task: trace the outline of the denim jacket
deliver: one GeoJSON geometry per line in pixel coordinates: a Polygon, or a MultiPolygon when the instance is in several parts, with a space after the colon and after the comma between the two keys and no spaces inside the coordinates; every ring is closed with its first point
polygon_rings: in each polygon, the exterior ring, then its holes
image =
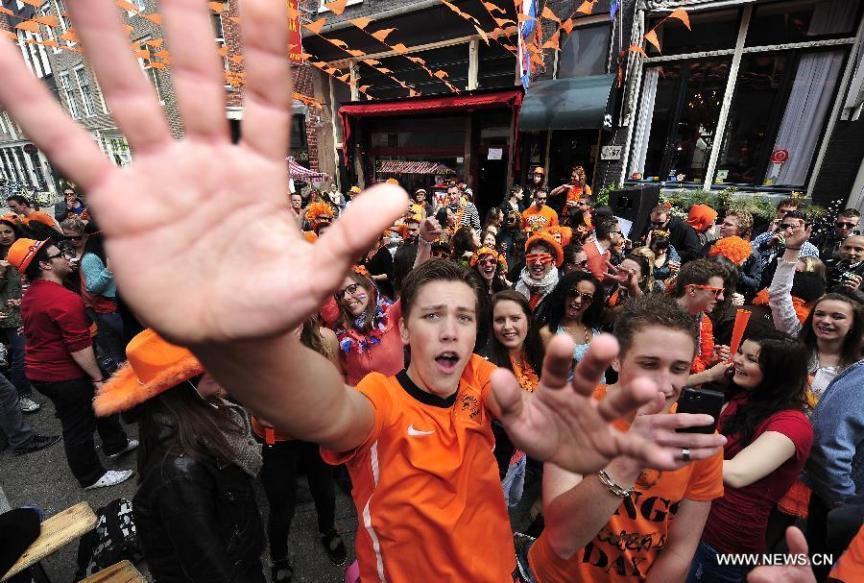
{"type": "Polygon", "coordinates": [[[864,390],[864,360],[860,360],[840,374],[832,381],[820,399],[812,417],[815,435],[810,457],[806,466],[809,482],[815,493],[830,507],[837,507],[847,498],[864,493],[864,406],[861,401],[864,390]]]}

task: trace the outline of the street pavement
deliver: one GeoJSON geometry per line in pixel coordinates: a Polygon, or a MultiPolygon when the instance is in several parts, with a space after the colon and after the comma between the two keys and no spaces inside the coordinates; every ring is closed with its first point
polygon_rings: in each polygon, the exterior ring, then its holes
{"type": "MultiPolygon", "coordinates": [[[[62,441],[49,448],[26,456],[14,457],[9,451],[0,454],[0,483],[13,508],[29,503],[40,507],[48,517],[81,501],[87,501],[95,511],[120,496],[132,500],[137,486],[137,476],[118,486],[93,490],[82,490],[67,467],[62,441]]],[[[344,581],[344,567],[338,568],[332,565],[318,540],[316,514],[304,475],[299,478],[298,504],[289,541],[289,552],[295,567],[294,581],[324,583],[344,581]]],[[[48,575],[53,583],[68,583],[73,579],[77,566],[76,560],[78,545],[76,541],[42,562],[48,575]]],[[[351,499],[337,489],[336,527],[342,534],[349,552],[349,563],[354,559],[354,532],[357,524],[351,499]]],[[[54,415],[53,404],[37,392],[33,398],[43,406],[39,412],[24,417],[38,434],[61,434],[60,424],[54,415]]],[[[107,469],[135,469],[136,455],[131,453],[114,463],[102,460],[107,469]]],[[[269,507],[259,486],[259,507],[265,520],[269,507]]],[[[126,426],[128,435],[137,436],[137,426],[126,426]]],[[[265,554],[266,575],[269,581],[269,563],[265,554]]],[[[146,567],[139,564],[139,570],[146,574],[146,567]]]]}

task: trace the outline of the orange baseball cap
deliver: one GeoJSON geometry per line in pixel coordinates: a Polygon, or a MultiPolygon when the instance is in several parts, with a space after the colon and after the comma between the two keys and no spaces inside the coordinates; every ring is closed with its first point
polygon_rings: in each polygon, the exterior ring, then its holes
{"type": "Polygon", "coordinates": [[[24,238],[18,238],[10,247],[7,255],[7,259],[19,272],[23,273],[32,262],[38,252],[45,244],[49,243],[49,240],[40,241],[24,238]]]}

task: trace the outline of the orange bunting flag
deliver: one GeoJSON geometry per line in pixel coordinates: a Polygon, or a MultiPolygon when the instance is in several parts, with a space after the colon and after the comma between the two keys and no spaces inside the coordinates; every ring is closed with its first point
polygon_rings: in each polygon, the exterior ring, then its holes
{"type": "Polygon", "coordinates": [[[493,17],[493,19],[499,27],[503,28],[509,26],[515,26],[516,23],[513,20],[502,18],[493,17]]]}
{"type": "Polygon", "coordinates": [[[56,16],[48,15],[40,16],[33,19],[34,21],[49,27],[55,27],[59,26],[59,20],[56,16]]]}
{"type": "Polygon", "coordinates": [[[139,12],[138,7],[131,3],[126,0],[116,0],[115,4],[120,8],[126,11],[135,13],[139,12]]]}
{"type": "Polygon", "coordinates": [[[393,28],[390,28],[388,29],[383,29],[370,34],[375,38],[375,39],[383,43],[388,36],[397,29],[393,28]]]}
{"type": "Polygon", "coordinates": [[[449,75],[446,71],[442,70],[438,70],[433,73],[433,74],[437,79],[443,80],[449,77],[449,75]]]}
{"type": "Polygon", "coordinates": [[[568,19],[562,22],[561,24],[561,28],[569,35],[572,31],[574,26],[574,22],[572,18],[568,18],[568,19]]]}
{"type": "Polygon", "coordinates": [[[560,50],[560,31],[556,31],[541,47],[543,49],[549,49],[560,50]]]}
{"type": "Polygon", "coordinates": [[[541,17],[550,20],[561,23],[561,19],[547,6],[544,7],[541,13],[541,17]]]}
{"type": "Polygon", "coordinates": [[[334,0],[331,2],[325,3],[324,6],[325,7],[336,15],[341,15],[344,11],[346,7],[347,0],[334,0]]]}
{"type": "Polygon", "coordinates": [[[39,24],[31,20],[27,20],[19,23],[14,27],[17,29],[23,30],[36,33],[40,33],[40,28],[39,24]]]}
{"type": "MultiPolygon", "coordinates": [[[[6,8],[1,5],[0,6],[0,14],[4,14],[12,16],[14,14],[11,10],[6,8]]],[[[2,31],[5,32],[9,32],[7,31],[2,31]]]]}
{"type": "Polygon", "coordinates": [[[162,16],[158,13],[152,13],[148,14],[141,14],[141,16],[156,25],[161,25],[162,21],[162,16]]]}
{"type": "Polygon", "coordinates": [[[684,8],[679,8],[672,11],[667,18],[670,18],[680,20],[688,30],[692,30],[688,14],[684,8]]]}
{"type": "Polygon", "coordinates": [[[229,58],[230,61],[235,64],[239,65],[243,60],[243,55],[234,55],[229,58]]]}
{"type": "Polygon", "coordinates": [[[499,6],[491,2],[484,1],[483,4],[487,11],[491,14],[497,11],[501,13],[502,15],[507,14],[505,10],[499,6]]]}
{"type": "Polygon", "coordinates": [[[366,93],[366,91],[372,86],[368,85],[363,85],[358,88],[358,91],[362,93],[366,93]]]}
{"type": "Polygon", "coordinates": [[[226,4],[222,2],[209,2],[208,5],[211,11],[216,13],[220,13],[224,12],[227,8],[226,4]]]}
{"type": "Polygon", "coordinates": [[[350,79],[350,72],[349,74],[345,74],[338,77],[336,77],[336,79],[344,83],[349,83],[350,79]]]}
{"type": "Polygon", "coordinates": [[[362,17],[360,18],[353,19],[349,21],[349,22],[358,28],[363,30],[371,23],[372,19],[367,17],[362,17]]]}
{"type": "Polygon", "coordinates": [[[76,32],[73,28],[69,28],[66,32],[61,35],[58,39],[73,42],[80,42],[76,32]]]}
{"type": "Polygon", "coordinates": [[[376,70],[381,73],[385,75],[388,75],[393,73],[393,71],[387,68],[380,68],[376,67],[376,70]]]}
{"type": "Polygon", "coordinates": [[[363,59],[362,62],[372,67],[374,67],[381,64],[382,63],[378,60],[374,59],[363,59]]]}
{"type": "Polygon", "coordinates": [[[162,47],[164,43],[164,39],[159,38],[161,39],[154,39],[148,40],[144,43],[154,48],[160,48],[162,47]]]}
{"type": "Polygon", "coordinates": [[[135,56],[140,59],[149,60],[151,55],[150,51],[146,50],[136,50],[135,52],[135,56]]]}
{"type": "Polygon", "coordinates": [[[596,1],[586,0],[580,6],[575,12],[587,15],[592,14],[594,5],[596,1]]]}
{"type": "Polygon", "coordinates": [[[391,48],[400,54],[404,54],[408,52],[408,47],[401,43],[397,43],[393,45],[391,45],[391,48]]]}
{"type": "Polygon", "coordinates": [[[360,57],[365,55],[368,54],[361,50],[351,49],[347,49],[346,51],[354,57],[360,57]]]}
{"type": "Polygon", "coordinates": [[[54,48],[60,48],[60,46],[58,42],[49,39],[42,42],[43,45],[46,46],[54,48]]]}
{"type": "Polygon", "coordinates": [[[631,44],[628,51],[638,53],[646,57],[648,56],[644,49],[640,46],[635,44],[631,44]]]}
{"type": "Polygon", "coordinates": [[[162,59],[170,57],[170,53],[166,50],[161,50],[152,54],[154,56],[161,59],[162,59]]]}
{"type": "Polygon", "coordinates": [[[322,29],[326,22],[326,17],[321,17],[315,21],[307,24],[303,24],[303,27],[308,30],[314,34],[318,35],[322,29]]]}
{"type": "Polygon", "coordinates": [[[331,38],[327,38],[328,41],[335,46],[336,46],[343,50],[348,48],[348,44],[340,39],[331,38]]]}
{"type": "Polygon", "coordinates": [[[652,29],[644,35],[644,39],[655,47],[658,52],[662,52],[659,40],[656,31],[656,29],[652,29]]]}
{"type": "Polygon", "coordinates": [[[44,2],[44,0],[20,0],[25,4],[39,8],[44,2]]]}
{"type": "Polygon", "coordinates": [[[419,57],[413,56],[409,56],[408,59],[417,64],[421,65],[425,65],[426,61],[423,59],[419,57]]]}

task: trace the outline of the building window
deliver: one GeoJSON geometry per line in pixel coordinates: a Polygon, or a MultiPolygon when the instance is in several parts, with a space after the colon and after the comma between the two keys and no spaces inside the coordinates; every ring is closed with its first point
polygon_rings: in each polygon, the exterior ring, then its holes
{"type": "Polygon", "coordinates": [[[73,89],[72,88],[68,74],[68,73],[59,73],[58,78],[60,82],[60,88],[63,99],[66,104],[70,114],[73,119],[78,119],[80,116],[73,89]]]}
{"type": "Polygon", "coordinates": [[[662,181],[672,174],[684,174],[687,181],[703,181],[716,130],[729,70],[731,58],[691,60],[667,64],[654,68],[652,72],[656,79],[650,135],[645,156],[644,170],[645,176],[656,176],[662,181]]]}
{"type": "MultiPolygon", "coordinates": [[[[160,104],[164,104],[164,94],[158,69],[154,67],[151,59],[140,57],[138,59],[140,66],[154,88],[155,91],[160,104]]],[[[151,38],[144,38],[139,41],[138,47],[140,51],[145,51],[149,54],[151,49],[146,43],[151,38]]]]}
{"type": "Polygon", "coordinates": [[[558,57],[557,79],[581,76],[606,74],[609,60],[611,33],[611,24],[602,24],[595,26],[575,27],[562,43],[561,51],[558,57]]]}
{"type": "Polygon", "coordinates": [[[41,61],[35,48],[33,45],[28,43],[31,33],[20,30],[19,29],[17,33],[18,39],[18,43],[23,56],[26,63],[33,74],[39,78],[43,78],[46,74],[42,68],[41,61]]]}
{"type": "MultiPolygon", "coordinates": [[[[214,34],[217,45],[220,49],[226,46],[224,29],[224,25],[221,13],[212,13],[214,34]]],[[[223,57],[223,71],[230,71],[230,67],[227,52],[223,57]]],[[[230,87],[230,85],[226,83],[226,86],[230,87]]]]}
{"type": "Polygon", "coordinates": [[[87,117],[95,115],[97,111],[92,86],[91,87],[89,76],[83,67],[80,67],[74,70],[74,71],[81,96],[84,113],[87,117]]]}
{"type": "Polygon", "coordinates": [[[854,36],[855,25],[860,19],[861,0],[793,0],[755,6],[748,32],[745,46],[752,47],[797,42],[803,42],[833,37],[854,36]]]}
{"type": "MultiPolygon", "coordinates": [[[[54,0],[54,4],[55,8],[60,24],[63,33],[67,32],[70,27],[70,25],[66,11],[65,6],[62,0],[54,0]]],[[[67,44],[72,44],[67,41],[67,44]]]]}
{"type": "MultiPolygon", "coordinates": [[[[58,46],[52,47],[53,54],[60,53],[59,42],[55,33],[54,29],[50,26],[44,25],[43,28],[45,31],[45,35],[48,39],[54,43],[58,43],[58,46]]],[[[48,2],[41,7],[39,14],[42,16],[47,16],[51,15],[51,6],[48,2]]]]}
{"type": "MultiPolygon", "coordinates": [[[[689,15],[692,31],[687,29],[682,23],[676,20],[666,20],[658,30],[658,35],[663,55],[672,55],[719,50],[733,50],[738,36],[741,10],[737,8],[712,11],[690,11],[689,15]]],[[[646,25],[646,30],[650,30],[665,19],[665,15],[652,18],[646,25]]],[[[661,54],[649,43],[645,43],[647,53],[652,56],[661,54]]]]}

